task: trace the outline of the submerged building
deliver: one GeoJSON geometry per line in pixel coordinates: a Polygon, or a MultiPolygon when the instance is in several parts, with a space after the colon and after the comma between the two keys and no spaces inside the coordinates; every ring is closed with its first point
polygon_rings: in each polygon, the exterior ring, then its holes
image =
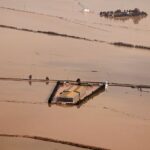
{"type": "Polygon", "coordinates": [[[86,93],[86,88],[83,86],[71,86],[71,87],[66,90],[65,90],[61,93],[60,94],[57,98],[58,103],[59,102],[66,103],[74,104],[76,103],[81,99],[83,98],[86,93]]]}

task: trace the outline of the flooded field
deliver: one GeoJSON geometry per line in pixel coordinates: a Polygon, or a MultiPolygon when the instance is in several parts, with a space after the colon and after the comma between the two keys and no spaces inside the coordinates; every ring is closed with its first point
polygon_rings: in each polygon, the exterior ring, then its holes
{"type": "MultiPolygon", "coordinates": [[[[113,42],[121,42],[145,46],[150,46],[150,18],[149,1],[145,0],[141,2],[136,0],[128,1],[116,0],[112,2],[101,0],[43,0],[45,1],[37,0],[0,0],[0,77],[25,78],[32,74],[33,79],[45,79],[47,75],[51,79],[75,80],[80,77],[81,80],[98,81],[105,81],[121,83],[140,84],[150,85],[150,51],[136,48],[119,47],[111,44],[113,42]],[[108,19],[99,17],[99,12],[104,11],[120,9],[133,9],[137,7],[148,13],[148,16],[136,22],[131,19],[125,21],[108,19]],[[90,9],[89,13],[82,12],[86,8],[90,9]],[[56,34],[47,34],[47,32],[56,34]]],[[[150,103],[150,89],[144,89],[141,91],[133,88],[115,87],[109,87],[108,90],[95,97],[80,107],[72,107],[48,106],[48,99],[55,84],[51,82],[47,84],[43,82],[11,81],[4,81],[0,80],[0,134],[10,134],[38,136],[67,141],[116,150],[133,150],[150,149],[149,138],[150,140],[150,113],[149,109],[150,103]]],[[[5,150],[13,149],[17,150],[26,148],[31,149],[56,149],[80,149],[80,148],[29,139],[6,137],[1,136],[0,139],[0,149],[5,150]],[[29,143],[29,147],[25,146],[29,143]]]]}
{"type": "Polygon", "coordinates": [[[50,142],[43,142],[30,139],[22,138],[12,138],[0,137],[0,141],[1,149],[9,150],[10,149],[19,149],[24,150],[28,149],[30,150],[35,149],[40,150],[42,149],[47,150],[51,149],[52,150],[60,149],[69,150],[88,150],[85,148],[77,148],[72,146],[68,146],[61,144],[50,142]]]}

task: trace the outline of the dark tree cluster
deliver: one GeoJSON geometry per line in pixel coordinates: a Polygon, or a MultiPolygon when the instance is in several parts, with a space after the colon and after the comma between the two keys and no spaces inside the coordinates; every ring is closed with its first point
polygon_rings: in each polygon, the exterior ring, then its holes
{"type": "Polygon", "coordinates": [[[118,9],[115,11],[101,11],[100,14],[101,17],[114,17],[112,18],[119,17],[133,17],[138,16],[136,17],[141,16],[145,16],[149,15],[145,12],[144,11],[140,11],[140,9],[136,8],[132,10],[131,9],[127,10],[123,10],[123,11],[119,9],[118,9]]]}

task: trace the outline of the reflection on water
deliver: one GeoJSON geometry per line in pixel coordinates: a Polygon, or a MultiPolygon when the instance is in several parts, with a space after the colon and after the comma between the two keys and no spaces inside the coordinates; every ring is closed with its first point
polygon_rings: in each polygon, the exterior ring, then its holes
{"type": "MultiPolygon", "coordinates": [[[[32,80],[29,80],[28,82],[31,87],[33,83],[32,80]]],[[[46,80],[45,83],[47,85],[48,85],[50,81],[46,80]]]]}
{"type": "Polygon", "coordinates": [[[147,17],[145,16],[139,16],[137,17],[130,17],[132,18],[126,17],[115,18],[111,18],[109,19],[114,19],[116,21],[120,21],[125,22],[131,20],[132,20],[134,24],[139,24],[139,22],[143,19],[147,17]]]}
{"type": "Polygon", "coordinates": [[[30,81],[28,82],[30,86],[32,85],[32,81],[30,81]]]}

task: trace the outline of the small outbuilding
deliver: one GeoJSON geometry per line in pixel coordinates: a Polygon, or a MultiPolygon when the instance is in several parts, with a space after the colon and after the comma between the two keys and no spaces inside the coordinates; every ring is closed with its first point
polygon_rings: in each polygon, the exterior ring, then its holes
{"type": "Polygon", "coordinates": [[[74,86],[67,89],[69,90],[65,90],[61,93],[60,94],[57,98],[58,101],[60,102],[74,104],[78,102],[86,93],[86,88],[83,86],[78,86],[74,87],[74,86]]]}

